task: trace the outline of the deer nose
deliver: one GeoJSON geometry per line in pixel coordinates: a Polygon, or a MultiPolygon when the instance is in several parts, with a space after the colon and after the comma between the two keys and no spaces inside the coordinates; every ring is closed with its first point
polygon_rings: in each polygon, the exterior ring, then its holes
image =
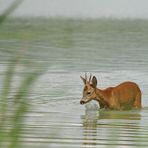
{"type": "Polygon", "coordinates": [[[80,102],[81,105],[85,104],[85,103],[82,99],[80,102]]]}

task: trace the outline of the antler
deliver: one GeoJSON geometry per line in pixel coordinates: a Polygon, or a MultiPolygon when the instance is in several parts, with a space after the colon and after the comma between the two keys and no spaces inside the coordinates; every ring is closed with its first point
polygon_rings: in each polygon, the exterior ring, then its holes
{"type": "Polygon", "coordinates": [[[90,76],[88,82],[87,79],[87,72],[85,72],[85,78],[84,78],[81,76],[80,76],[84,83],[84,84],[92,82],[91,81],[92,77],[92,73],[90,73],[90,76]]]}
{"type": "Polygon", "coordinates": [[[85,79],[87,83],[87,72],[85,72],[85,79]]]}
{"type": "Polygon", "coordinates": [[[89,82],[90,83],[91,82],[92,74],[93,73],[90,73],[89,82]]]}

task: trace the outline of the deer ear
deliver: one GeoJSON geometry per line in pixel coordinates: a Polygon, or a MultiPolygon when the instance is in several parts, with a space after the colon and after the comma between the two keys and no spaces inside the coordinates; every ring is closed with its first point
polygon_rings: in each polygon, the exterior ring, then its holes
{"type": "Polygon", "coordinates": [[[84,79],[81,75],[80,77],[82,80],[85,85],[86,83],[86,79],[84,79]]]}
{"type": "Polygon", "coordinates": [[[95,89],[97,85],[97,80],[95,76],[93,76],[92,81],[92,85],[95,89]]]}

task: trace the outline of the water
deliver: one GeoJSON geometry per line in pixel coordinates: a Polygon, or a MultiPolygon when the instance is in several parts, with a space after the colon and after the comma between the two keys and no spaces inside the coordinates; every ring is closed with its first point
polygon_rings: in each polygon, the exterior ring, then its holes
{"type": "MultiPolygon", "coordinates": [[[[24,65],[28,69],[18,68],[16,77],[12,85],[12,94],[15,93],[17,84],[22,76],[29,71],[29,67],[40,68],[45,64],[48,68],[35,84],[30,96],[30,102],[28,102],[30,109],[25,116],[25,121],[22,134],[19,139],[25,146],[38,148],[42,147],[45,148],[49,147],[54,148],[75,148],[80,147],[85,148],[122,147],[120,148],[144,147],[148,147],[148,91],[148,63],[148,21],[140,20],[108,20],[106,19],[92,20],[38,19],[16,19],[5,22],[0,29],[0,84],[4,75],[5,68],[9,62],[8,60],[18,52],[22,54],[22,58],[25,62],[24,65]],[[98,87],[103,88],[116,85],[126,80],[135,81],[140,87],[142,91],[142,101],[143,109],[140,111],[111,111],[99,110],[96,102],[91,102],[86,106],[82,106],[79,102],[82,96],[83,84],[79,76],[84,74],[84,72],[92,72],[98,79],[98,87]],[[26,62],[33,58],[33,64],[26,62]]],[[[11,107],[10,112],[14,109],[11,107]]]]}

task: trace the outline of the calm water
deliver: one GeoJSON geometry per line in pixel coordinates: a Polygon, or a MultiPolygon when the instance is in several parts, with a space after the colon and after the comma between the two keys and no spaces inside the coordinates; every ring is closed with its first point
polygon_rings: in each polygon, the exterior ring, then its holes
{"type": "MultiPolygon", "coordinates": [[[[148,147],[148,73],[148,21],[136,20],[107,20],[103,19],[97,20],[84,20],[38,19],[22,20],[16,19],[5,22],[0,29],[0,82],[1,84],[8,61],[12,57],[17,53],[21,54],[22,58],[25,62],[24,66],[28,69],[18,68],[16,77],[12,85],[12,93],[15,93],[17,84],[22,76],[29,71],[28,67],[32,68],[42,68],[42,65],[46,65],[48,68],[35,84],[30,96],[30,102],[28,102],[30,109],[26,115],[22,134],[20,138],[25,147],[34,148],[67,148],[94,148],[119,147],[123,148],[142,147],[148,147]],[[140,111],[111,111],[99,110],[96,102],[92,102],[85,106],[80,105],[79,102],[82,96],[82,92],[83,84],[79,76],[84,74],[84,72],[92,72],[98,79],[98,87],[103,88],[116,85],[123,81],[128,80],[134,81],[139,84],[143,94],[142,103],[144,108],[140,111]],[[31,59],[33,60],[33,64],[26,62],[31,59]]],[[[11,107],[10,112],[14,109],[11,107]]]]}

